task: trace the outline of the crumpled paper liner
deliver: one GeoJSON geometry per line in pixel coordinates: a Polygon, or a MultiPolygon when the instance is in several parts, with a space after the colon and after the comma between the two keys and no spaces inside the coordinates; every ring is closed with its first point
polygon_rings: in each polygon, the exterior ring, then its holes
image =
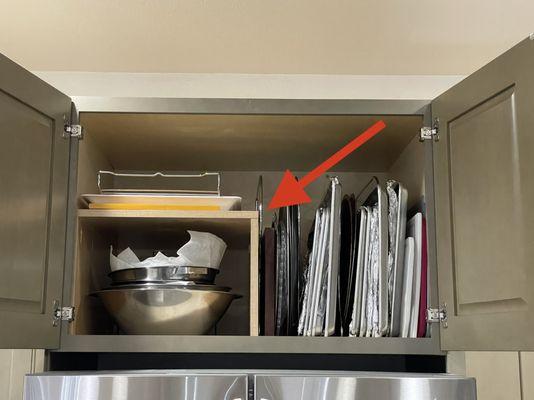
{"type": "Polygon", "coordinates": [[[138,268],[170,266],[178,267],[183,266],[194,266],[218,269],[227,247],[226,243],[216,235],[207,232],[187,231],[190,236],[190,240],[184,245],[177,250],[177,257],[169,257],[160,252],[154,256],[141,261],[133,251],[128,247],[116,256],[113,253],[113,246],[110,247],[110,267],[112,272],[123,269],[132,268],[138,268]]]}

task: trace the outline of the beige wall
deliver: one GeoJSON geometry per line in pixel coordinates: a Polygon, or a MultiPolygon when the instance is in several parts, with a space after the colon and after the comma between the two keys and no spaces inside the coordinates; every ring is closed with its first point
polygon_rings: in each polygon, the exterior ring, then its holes
{"type": "Polygon", "coordinates": [[[33,70],[115,71],[157,72],[294,74],[417,75],[467,75],[533,32],[534,1],[528,0],[450,0],[446,1],[420,0],[212,0],[208,1],[176,0],[53,1],[31,0],[0,0],[0,52],[33,70]]]}
{"type": "Polygon", "coordinates": [[[534,400],[534,353],[530,352],[450,352],[448,356],[448,372],[460,374],[476,378],[478,400],[534,400]]]}
{"type": "Polygon", "coordinates": [[[521,400],[534,400],[534,352],[521,352],[520,355],[521,377],[523,398],[521,400]]]}
{"type": "Polygon", "coordinates": [[[0,399],[5,400],[22,400],[23,394],[23,382],[25,374],[29,373],[42,372],[44,367],[44,350],[18,350],[0,349],[0,399]]]}

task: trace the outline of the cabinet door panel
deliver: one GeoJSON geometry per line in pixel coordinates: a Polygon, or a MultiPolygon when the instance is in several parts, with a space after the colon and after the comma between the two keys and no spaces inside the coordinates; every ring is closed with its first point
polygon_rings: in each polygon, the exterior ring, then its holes
{"type": "Polygon", "coordinates": [[[69,146],[69,140],[62,138],[64,119],[70,115],[71,100],[0,54],[0,137],[1,141],[0,174],[0,278],[0,348],[56,348],[59,342],[59,328],[52,325],[54,300],[60,301],[64,262],[69,146]]]}
{"type": "Polygon", "coordinates": [[[440,141],[434,143],[437,245],[439,292],[440,301],[447,304],[448,327],[441,331],[442,350],[507,350],[534,349],[534,337],[530,334],[534,326],[534,269],[532,263],[534,259],[534,210],[534,56],[534,40],[527,39],[437,98],[432,104],[433,116],[439,118],[440,141]]]}

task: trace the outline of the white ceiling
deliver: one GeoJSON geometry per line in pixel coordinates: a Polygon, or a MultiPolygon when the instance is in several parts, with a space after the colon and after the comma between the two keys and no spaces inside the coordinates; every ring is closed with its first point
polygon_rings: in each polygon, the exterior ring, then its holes
{"type": "Polygon", "coordinates": [[[227,0],[93,0],[47,1],[37,0],[17,1],[0,0],[0,52],[32,70],[49,71],[90,71],[219,73],[288,74],[417,75],[464,75],[470,73],[534,31],[534,0],[227,0]]]}

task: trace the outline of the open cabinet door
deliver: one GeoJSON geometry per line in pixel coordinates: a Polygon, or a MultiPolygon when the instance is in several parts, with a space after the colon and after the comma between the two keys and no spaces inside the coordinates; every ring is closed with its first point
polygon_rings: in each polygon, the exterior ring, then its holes
{"type": "Polygon", "coordinates": [[[441,327],[441,344],[443,350],[534,350],[534,40],[528,38],[433,101],[432,116],[439,119],[439,140],[433,143],[435,181],[437,262],[440,303],[446,303],[448,327],[441,327]]]}
{"type": "Polygon", "coordinates": [[[61,302],[64,263],[69,153],[69,139],[63,138],[63,126],[70,119],[71,99],[64,95],[0,54],[0,227],[0,348],[57,348],[59,344],[60,327],[53,324],[55,301],[61,302]]]}

